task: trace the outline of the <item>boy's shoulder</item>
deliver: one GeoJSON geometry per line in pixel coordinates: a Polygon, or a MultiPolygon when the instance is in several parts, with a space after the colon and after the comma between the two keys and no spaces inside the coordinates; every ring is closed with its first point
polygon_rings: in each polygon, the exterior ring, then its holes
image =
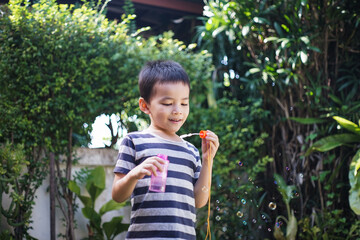
{"type": "Polygon", "coordinates": [[[144,130],[140,131],[136,131],[127,133],[126,138],[135,139],[139,139],[143,138],[146,139],[151,138],[155,138],[153,137],[155,136],[150,133],[144,130]]]}

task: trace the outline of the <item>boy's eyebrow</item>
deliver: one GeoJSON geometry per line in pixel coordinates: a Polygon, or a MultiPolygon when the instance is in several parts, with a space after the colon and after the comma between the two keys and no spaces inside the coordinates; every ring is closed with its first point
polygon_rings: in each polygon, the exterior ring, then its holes
{"type": "MultiPolygon", "coordinates": [[[[175,98],[165,96],[166,97],[164,97],[160,100],[171,100],[175,98]]],[[[189,97],[184,97],[186,98],[182,98],[181,100],[189,100],[189,97]]]]}

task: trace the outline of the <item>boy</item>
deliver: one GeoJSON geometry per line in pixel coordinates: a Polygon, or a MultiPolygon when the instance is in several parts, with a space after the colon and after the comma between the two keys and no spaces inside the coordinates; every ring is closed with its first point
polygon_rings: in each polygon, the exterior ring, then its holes
{"type": "Polygon", "coordinates": [[[214,157],[219,145],[219,141],[217,135],[207,130],[207,136],[202,141],[202,163],[201,163],[198,150],[190,143],[180,138],[176,133],[185,122],[189,113],[189,102],[190,84],[187,74],[180,64],[172,61],[154,61],[148,63],[141,71],[139,75],[139,85],[140,93],[139,106],[141,111],[149,115],[151,122],[150,126],[145,130],[140,132],[129,133],[122,142],[119,151],[118,160],[114,170],[115,176],[112,189],[112,196],[115,201],[122,202],[131,197],[131,220],[126,239],[196,239],[195,228],[196,213],[195,208],[203,207],[208,201],[208,190],[211,186],[211,171],[214,157]],[[165,193],[149,191],[150,177],[153,173],[156,177],[156,169],[162,171],[162,166],[164,162],[157,154],[167,155],[169,162],[165,193]]]}

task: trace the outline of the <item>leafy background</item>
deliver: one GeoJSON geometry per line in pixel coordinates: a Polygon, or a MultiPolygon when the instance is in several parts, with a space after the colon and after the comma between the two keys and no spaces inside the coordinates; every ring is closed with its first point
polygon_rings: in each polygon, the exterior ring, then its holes
{"type": "MultiPolygon", "coordinates": [[[[315,148],[334,140],[326,137],[350,132],[343,124],[345,120],[351,121],[354,130],[359,127],[360,101],[359,97],[360,7],[357,1],[318,1],[306,0],[284,1],[210,0],[206,2],[202,25],[193,44],[187,45],[173,38],[170,32],[144,39],[141,34],[146,29],[134,30],[134,15],[124,16],[121,22],[108,21],[102,11],[107,6],[92,2],[75,7],[44,0],[34,4],[24,0],[14,0],[1,8],[0,29],[0,91],[1,193],[10,194],[12,201],[11,208],[1,207],[1,211],[14,231],[1,230],[2,237],[19,239],[30,238],[28,231],[31,227],[31,215],[35,192],[47,175],[50,156],[55,155],[56,164],[66,164],[65,170],[56,169],[56,193],[60,200],[67,229],[62,235],[68,239],[74,239],[74,203],[76,195],[68,189],[72,165],[76,164],[75,147],[88,145],[92,121],[101,114],[117,114],[119,127],[132,131],[142,127],[141,122],[149,120],[137,110],[137,73],[146,61],[156,59],[172,59],[181,63],[189,74],[192,86],[191,113],[186,124],[179,134],[197,131],[201,129],[213,129],[220,137],[221,145],[214,165],[211,210],[212,238],[218,239],[355,239],[360,237],[360,217],[349,202],[349,192],[359,194],[358,155],[359,141],[348,141],[343,145],[338,137],[338,147],[320,151],[315,148]],[[27,168],[25,172],[19,171],[20,166],[27,168]]],[[[199,209],[197,226],[198,238],[204,239],[206,232],[206,209],[199,209]]],[[[111,148],[119,136],[114,133],[111,148]]],[[[199,139],[190,138],[196,145],[199,139]]]]}

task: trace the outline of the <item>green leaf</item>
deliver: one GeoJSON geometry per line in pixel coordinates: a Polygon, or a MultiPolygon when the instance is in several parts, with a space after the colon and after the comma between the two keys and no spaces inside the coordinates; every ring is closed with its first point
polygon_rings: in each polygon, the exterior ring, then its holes
{"type": "Polygon", "coordinates": [[[297,221],[295,215],[294,216],[294,212],[292,209],[291,214],[289,217],[288,223],[286,229],[286,239],[289,240],[295,240],[296,238],[298,227],[297,221]]]}
{"type": "Polygon", "coordinates": [[[85,207],[92,207],[94,206],[94,202],[92,201],[90,197],[84,196],[80,195],[82,196],[78,196],[81,201],[85,207]]]}
{"type": "Polygon", "coordinates": [[[276,37],[269,37],[264,39],[264,43],[271,42],[272,41],[276,41],[280,38],[276,37]]]}
{"type": "Polygon", "coordinates": [[[359,149],[353,158],[351,164],[350,163],[349,176],[349,180],[351,188],[350,187],[349,194],[349,203],[352,210],[358,215],[360,215],[360,174],[358,174],[358,171],[360,167],[360,149],[359,149]]]}
{"type": "Polygon", "coordinates": [[[342,105],[343,104],[341,100],[336,96],[332,94],[329,94],[329,97],[336,103],[340,105],[342,105]]]}
{"type": "Polygon", "coordinates": [[[303,124],[310,124],[323,123],[327,121],[326,119],[314,118],[304,118],[294,117],[290,117],[289,119],[297,122],[303,124]]]}
{"type": "Polygon", "coordinates": [[[75,181],[71,180],[70,180],[68,184],[68,188],[74,193],[78,196],[82,195],[81,194],[80,188],[76,183],[75,181]]]}
{"type": "Polygon", "coordinates": [[[304,36],[300,37],[300,40],[306,44],[306,45],[310,43],[309,37],[307,36],[304,36]]]}
{"type": "Polygon", "coordinates": [[[309,156],[313,151],[317,151],[324,152],[329,151],[335,148],[349,143],[360,142],[360,136],[352,134],[339,134],[330,136],[321,139],[316,142],[306,151],[305,156],[309,156]]]}
{"type": "Polygon", "coordinates": [[[359,134],[360,136],[360,127],[354,123],[348,120],[338,116],[334,116],[333,119],[335,119],[341,126],[350,131],[356,134],[359,134]]]}
{"type": "Polygon", "coordinates": [[[101,223],[101,217],[93,208],[85,207],[82,210],[83,215],[93,223],[96,227],[97,228],[99,228],[101,223]]]}
{"type": "Polygon", "coordinates": [[[245,36],[249,33],[250,29],[251,28],[247,25],[243,27],[241,33],[242,31],[242,35],[245,36]]]}
{"type": "Polygon", "coordinates": [[[120,233],[128,230],[129,224],[123,224],[122,221],[123,217],[121,216],[117,217],[115,217],[110,220],[112,221],[106,222],[103,225],[103,227],[104,231],[107,238],[108,239],[112,239],[120,233]]]}
{"type": "Polygon", "coordinates": [[[94,202],[97,198],[102,192],[105,188],[105,171],[103,167],[100,166],[96,168],[91,170],[89,176],[86,186],[87,191],[89,192],[90,196],[94,202]]]}
{"type": "Polygon", "coordinates": [[[284,34],[280,25],[278,24],[280,23],[274,22],[274,27],[276,31],[279,35],[281,37],[285,36],[284,35],[284,34]]]}
{"type": "Polygon", "coordinates": [[[305,64],[307,62],[308,58],[307,53],[303,51],[300,51],[300,56],[301,62],[305,64]]]}
{"type": "Polygon", "coordinates": [[[275,173],[274,176],[275,179],[279,188],[279,191],[281,194],[285,203],[288,204],[289,204],[290,200],[292,199],[293,193],[296,189],[295,185],[287,185],[284,180],[280,175],[275,173]]]}
{"type": "Polygon", "coordinates": [[[120,209],[121,208],[125,206],[126,204],[126,202],[119,203],[113,200],[110,200],[106,203],[100,208],[99,213],[101,216],[107,212],[114,210],[120,209]]]}

